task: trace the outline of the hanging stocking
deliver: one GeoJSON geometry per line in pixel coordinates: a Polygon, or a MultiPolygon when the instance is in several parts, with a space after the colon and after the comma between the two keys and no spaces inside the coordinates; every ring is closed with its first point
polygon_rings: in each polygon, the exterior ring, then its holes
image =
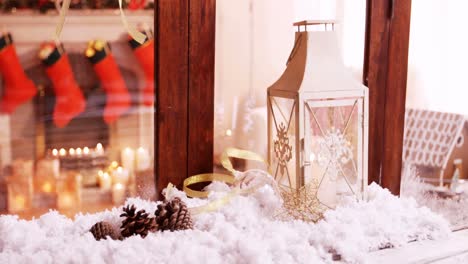
{"type": "Polygon", "coordinates": [[[4,81],[4,85],[3,96],[0,103],[0,112],[12,113],[17,107],[33,98],[37,94],[37,89],[34,84],[26,75],[20,63],[13,45],[11,35],[8,33],[0,37],[0,73],[4,81]]]}
{"type": "Polygon", "coordinates": [[[131,99],[124,80],[107,44],[103,41],[93,41],[90,42],[86,51],[86,55],[92,63],[95,71],[99,78],[102,86],[106,94],[106,103],[104,111],[104,121],[109,124],[114,122],[131,107],[131,99]]]}
{"type": "MultiPolygon", "coordinates": [[[[154,40],[151,36],[151,38],[147,38],[143,44],[140,44],[130,37],[129,43],[134,52],[134,54],[143,69],[145,76],[145,80],[146,84],[143,90],[143,103],[148,106],[151,106],[154,102],[154,40]]],[[[147,33],[147,35],[153,35],[148,33],[147,33]]]]}
{"type": "Polygon", "coordinates": [[[67,54],[64,51],[62,46],[57,46],[51,43],[47,43],[42,45],[39,56],[46,67],[46,72],[53,85],[54,90],[56,97],[56,101],[53,116],[54,123],[59,128],[64,127],[74,118],[85,110],[86,103],[83,94],[74,77],[67,54]]]}

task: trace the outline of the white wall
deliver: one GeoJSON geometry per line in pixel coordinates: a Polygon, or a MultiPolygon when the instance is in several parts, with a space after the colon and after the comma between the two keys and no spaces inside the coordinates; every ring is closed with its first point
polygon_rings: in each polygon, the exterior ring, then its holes
{"type": "Polygon", "coordinates": [[[407,106],[412,107],[447,112],[459,113],[468,115],[468,104],[466,103],[468,95],[468,86],[466,81],[468,54],[468,36],[466,32],[466,11],[468,7],[468,2],[461,0],[413,0],[412,5],[410,37],[409,64],[407,95],[407,106]]]}

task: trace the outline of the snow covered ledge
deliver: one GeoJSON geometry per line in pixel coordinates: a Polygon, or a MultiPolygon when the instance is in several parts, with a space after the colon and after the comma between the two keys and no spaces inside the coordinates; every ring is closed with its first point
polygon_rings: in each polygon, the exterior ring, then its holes
{"type": "MultiPolygon", "coordinates": [[[[150,233],[145,239],[138,236],[131,237],[122,241],[108,240],[96,241],[88,229],[96,222],[106,220],[118,228],[122,220],[119,216],[122,211],[121,207],[91,215],[77,215],[73,221],[53,211],[31,221],[25,221],[9,215],[0,217],[0,263],[50,262],[59,263],[69,262],[90,263],[146,263],[151,262],[168,263],[327,263],[332,261],[332,251],[341,256],[342,262],[357,263],[372,262],[374,255],[368,253],[383,248],[408,246],[408,241],[449,238],[450,232],[449,223],[440,216],[423,207],[419,207],[414,200],[395,197],[375,184],[368,187],[369,197],[366,201],[349,200],[335,210],[327,212],[323,220],[315,224],[298,221],[283,222],[274,219],[281,202],[269,186],[264,186],[251,196],[237,196],[227,205],[215,212],[194,215],[194,230],[150,233]]],[[[176,191],[175,195],[180,197],[192,208],[224,196],[229,187],[218,182],[208,200],[188,199],[183,192],[176,191]]],[[[138,199],[130,199],[126,202],[152,213],[156,210],[157,203],[138,199]]]]}

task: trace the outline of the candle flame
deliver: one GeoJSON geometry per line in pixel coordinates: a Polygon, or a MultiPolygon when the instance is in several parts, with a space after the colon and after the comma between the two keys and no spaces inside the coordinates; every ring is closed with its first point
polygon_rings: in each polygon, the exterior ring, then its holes
{"type": "Polygon", "coordinates": [[[61,156],[65,156],[66,154],[66,150],[63,148],[62,147],[59,151],[59,155],[61,156]]]}

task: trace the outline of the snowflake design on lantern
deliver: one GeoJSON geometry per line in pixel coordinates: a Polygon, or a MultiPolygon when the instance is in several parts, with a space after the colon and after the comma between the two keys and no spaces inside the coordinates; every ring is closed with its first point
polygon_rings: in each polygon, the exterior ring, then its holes
{"type": "Polygon", "coordinates": [[[319,148],[318,158],[317,161],[321,167],[329,165],[328,166],[327,174],[329,175],[331,180],[336,180],[338,173],[341,164],[345,164],[349,162],[353,157],[353,153],[352,148],[350,143],[339,129],[333,129],[327,132],[323,137],[318,140],[319,148]]]}
{"type": "Polygon", "coordinates": [[[292,147],[289,143],[289,139],[287,135],[286,127],[283,122],[278,126],[277,133],[277,140],[274,141],[274,151],[279,163],[279,168],[281,175],[284,175],[284,171],[287,166],[287,164],[292,158],[292,147]]]}

